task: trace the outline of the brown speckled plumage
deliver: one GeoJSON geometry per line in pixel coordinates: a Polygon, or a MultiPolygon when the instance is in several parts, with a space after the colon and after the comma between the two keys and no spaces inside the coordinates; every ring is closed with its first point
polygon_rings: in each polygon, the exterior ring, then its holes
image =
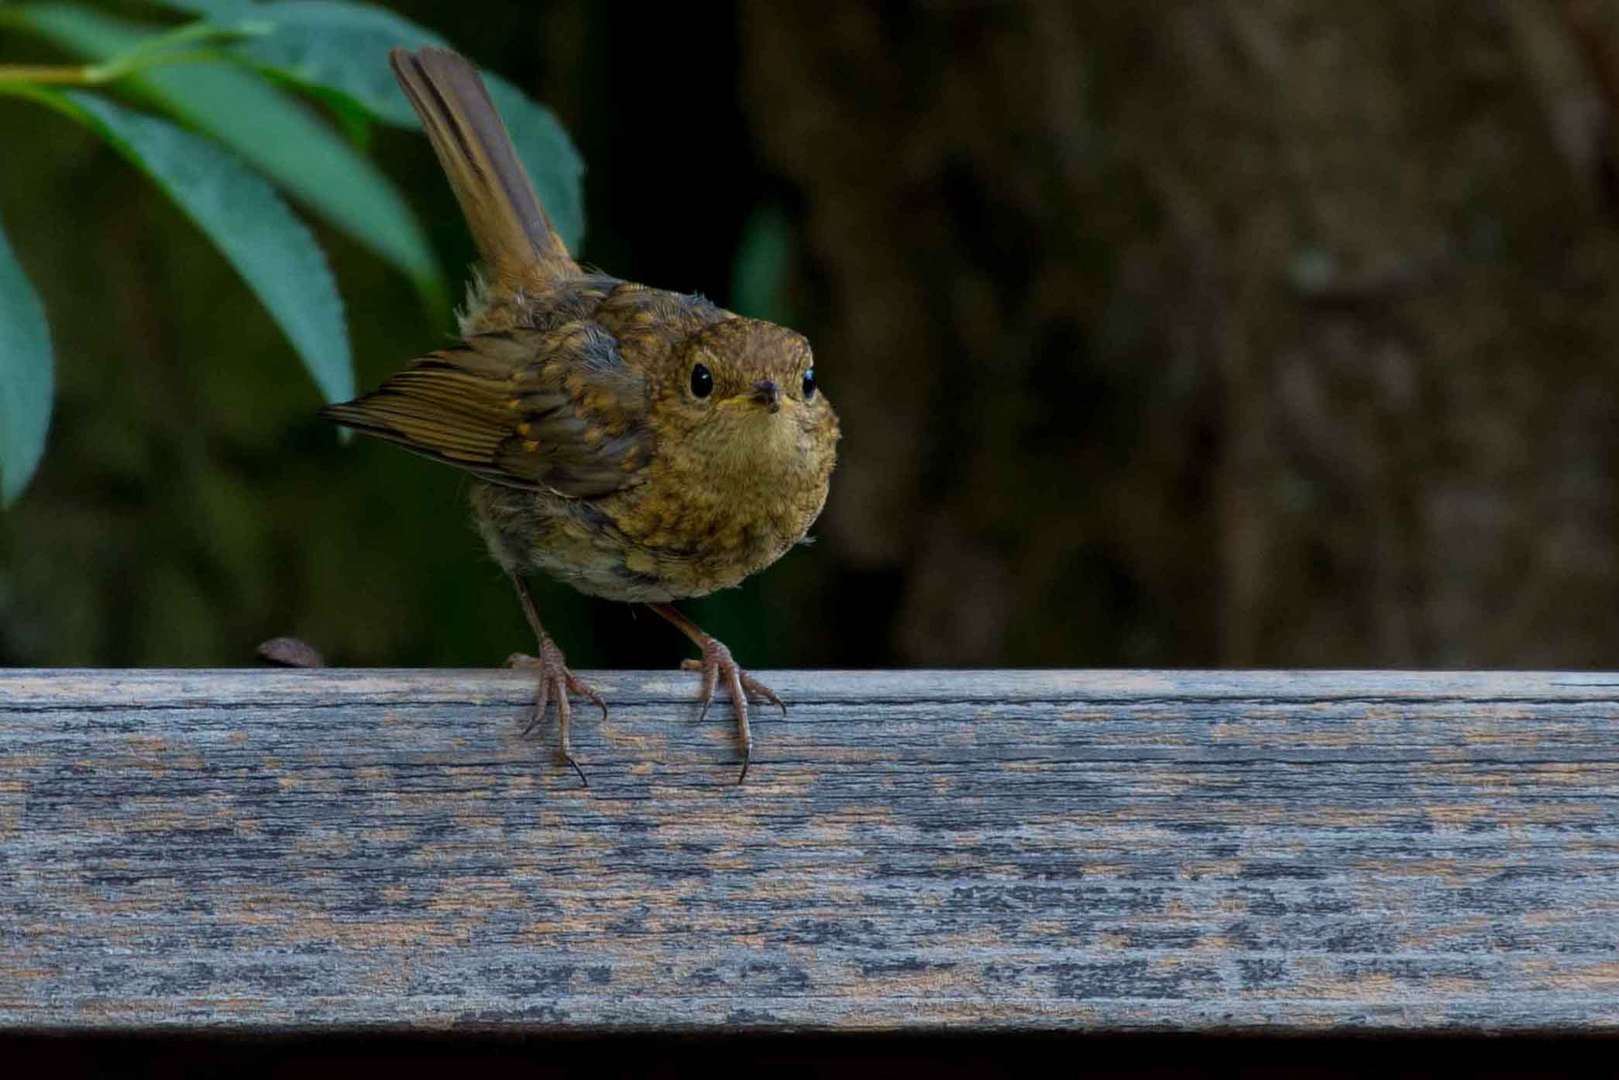
{"type": "Polygon", "coordinates": [[[811,382],[811,349],[803,336],[781,326],[737,316],[701,298],[652,289],[579,268],[551,227],[473,68],[452,52],[427,49],[393,54],[394,70],[420,116],[477,240],[485,271],[470,290],[460,345],[422,357],[367,396],[324,410],[330,419],[463,469],[477,478],[471,502],[492,556],[511,574],[540,643],[536,722],[553,696],[557,701],[564,757],[570,762],[567,691],[598,697],[569,673],[534,612],[521,575],[540,570],[592,596],[649,603],[703,649],[704,708],[721,678],[732,693],[746,756],[752,745],[747,723],[747,694],[777,699],[735,665],[726,649],[666,605],[728,587],[771,564],[803,537],[825,503],[838,435],[836,413],[811,382]]]}

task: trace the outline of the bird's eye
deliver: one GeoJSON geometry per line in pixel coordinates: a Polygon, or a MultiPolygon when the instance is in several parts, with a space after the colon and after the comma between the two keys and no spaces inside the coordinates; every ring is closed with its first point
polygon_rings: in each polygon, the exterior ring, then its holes
{"type": "Polygon", "coordinates": [[[713,379],[709,369],[704,365],[698,362],[692,369],[690,379],[690,386],[692,394],[698,398],[707,398],[713,391],[713,379]]]}
{"type": "Polygon", "coordinates": [[[816,392],[817,388],[814,369],[810,368],[805,371],[802,381],[802,396],[806,402],[812,400],[816,392]]]}

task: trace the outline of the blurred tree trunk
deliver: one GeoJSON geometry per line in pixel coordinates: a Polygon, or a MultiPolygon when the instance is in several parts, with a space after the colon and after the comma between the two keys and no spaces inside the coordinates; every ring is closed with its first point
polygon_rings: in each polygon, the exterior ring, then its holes
{"type": "Polygon", "coordinates": [[[1619,657],[1615,484],[1619,453],[1619,241],[1599,173],[1607,159],[1605,112],[1563,8],[1549,3],[1348,5],[1319,0],[1123,4],[873,5],[747,4],[741,17],[753,127],[769,158],[803,195],[809,251],[799,289],[830,396],[845,410],[845,455],[824,532],[848,564],[898,575],[903,599],[894,645],[907,661],[1278,664],[1612,665],[1619,657]]]}

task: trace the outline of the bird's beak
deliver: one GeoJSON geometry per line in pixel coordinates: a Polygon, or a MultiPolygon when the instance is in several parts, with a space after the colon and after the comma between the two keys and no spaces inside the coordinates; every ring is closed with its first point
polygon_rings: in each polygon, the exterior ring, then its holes
{"type": "Polygon", "coordinates": [[[752,397],[753,401],[766,407],[771,414],[780,411],[780,389],[774,381],[766,379],[755,382],[752,397]]]}

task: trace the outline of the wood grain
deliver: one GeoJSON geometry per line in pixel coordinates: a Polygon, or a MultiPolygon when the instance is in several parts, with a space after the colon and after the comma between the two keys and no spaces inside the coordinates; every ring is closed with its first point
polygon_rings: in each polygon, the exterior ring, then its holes
{"type": "Polygon", "coordinates": [[[755,767],[741,789],[728,715],[695,723],[694,675],[592,673],[615,711],[607,723],[580,709],[575,746],[592,779],[588,792],[551,758],[551,743],[519,736],[530,683],[522,672],[242,671],[15,671],[0,673],[0,1029],[23,1030],[474,1028],[509,1030],[907,1029],[1612,1031],[1619,1027],[1619,675],[1551,673],[1135,672],[761,672],[792,705],[789,719],[759,711],[755,767]]]}

